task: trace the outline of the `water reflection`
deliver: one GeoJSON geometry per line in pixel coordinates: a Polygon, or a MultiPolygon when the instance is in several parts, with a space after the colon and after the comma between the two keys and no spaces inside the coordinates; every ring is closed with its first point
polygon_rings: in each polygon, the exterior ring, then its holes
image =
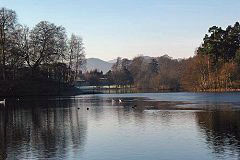
{"type": "Polygon", "coordinates": [[[27,99],[19,101],[9,101],[6,108],[0,108],[0,159],[91,159],[131,159],[135,160],[148,159],[240,159],[240,112],[237,107],[230,103],[204,104],[197,104],[192,101],[159,101],[149,100],[149,97],[114,97],[93,95],[94,96],[84,96],[41,99],[27,99]],[[116,103],[112,103],[112,99],[117,100],[116,103]],[[123,103],[117,102],[121,98],[123,103]]]}
{"type": "Polygon", "coordinates": [[[70,106],[75,103],[70,100],[66,100],[61,102],[57,101],[52,101],[32,100],[30,101],[24,101],[24,106],[22,102],[21,107],[15,104],[9,104],[7,108],[1,109],[0,114],[0,159],[27,159],[38,158],[47,159],[53,157],[57,158],[62,158],[70,153],[74,155],[75,150],[82,151],[85,143],[87,127],[87,123],[86,119],[77,112],[75,107],[70,106]]]}
{"type": "Polygon", "coordinates": [[[205,137],[206,141],[206,142],[211,149],[212,149],[214,153],[218,154],[218,156],[225,156],[225,154],[232,155],[236,157],[240,158],[240,112],[232,110],[233,111],[223,111],[215,110],[217,111],[207,112],[198,112],[196,113],[196,117],[201,133],[203,133],[205,137]]]}

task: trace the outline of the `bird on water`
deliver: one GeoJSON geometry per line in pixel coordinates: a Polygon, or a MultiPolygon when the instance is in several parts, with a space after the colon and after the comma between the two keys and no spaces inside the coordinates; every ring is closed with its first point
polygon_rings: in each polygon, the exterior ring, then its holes
{"type": "Polygon", "coordinates": [[[132,107],[134,109],[138,106],[136,104],[132,107]]]}
{"type": "Polygon", "coordinates": [[[115,103],[115,101],[116,100],[112,99],[112,103],[115,103]]]}
{"type": "Polygon", "coordinates": [[[3,104],[5,107],[6,102],[6,99],[2,100],[4,101],[0,101],[0,104],[3,104]]]}

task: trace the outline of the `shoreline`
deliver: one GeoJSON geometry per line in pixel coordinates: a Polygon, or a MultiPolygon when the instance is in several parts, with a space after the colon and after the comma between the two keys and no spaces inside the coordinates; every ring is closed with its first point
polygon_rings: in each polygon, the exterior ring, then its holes
{"type": "Polygon", "coordinates": [[[196,91],[186,91],[182,90],[176,91],[167,90],[157,91],[149,91],[138,90],[140,91],[133,90],[130,92],[118,92],[119,89],[111,89],[111,91],[116,91],[112,93],[106,92],[102,92],[100,91],[105,91],[108,89],[98,90],[82,90],[75,87],[73,88],[71,87],[66,90],[68,91],[63,91],[62,93],[58,94],[48,93],[50,94],[26,94],[8,95],[1,95],[0,97],[3,98],[16,98],[23,97],[27,98],[44,97],[67,97],[81,95],[85,95],[104,94],[125,94],[144,93],[176,93],[180,92],[195,93],[225,93],[236,92],[240,92],[240,89],[216,89],[212,90],[196,91]]]}

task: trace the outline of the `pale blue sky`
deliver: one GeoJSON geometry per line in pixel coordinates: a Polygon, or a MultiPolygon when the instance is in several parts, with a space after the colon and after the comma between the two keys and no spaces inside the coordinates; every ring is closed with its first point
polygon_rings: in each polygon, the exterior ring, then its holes
{"type": "Polygon", "coordinates": [[[180,58],[193,56],[195,50],[200,44],[209,27],[215,25],[225,27],[229,24],[233,24],[240,19],[240,0],[0,0],[0,7],[6,7],[17,11],[19,22],[32,27],[41,20],[46,20],[65,27],[68,34],[75,33],[83,37],[85,44],[87,57],[97,57],[106,60],[115,59],[117,56],[131,58],[140,54],[151,56],[159,56],[167,54],[175,58],[180,58]]]}

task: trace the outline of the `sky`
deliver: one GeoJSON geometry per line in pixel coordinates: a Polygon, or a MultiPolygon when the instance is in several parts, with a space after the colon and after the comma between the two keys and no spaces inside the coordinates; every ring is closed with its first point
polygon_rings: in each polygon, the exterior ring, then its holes
{"type": "Polygon", "coordinates": [[[40,21],[45,20],[65,27],[68,35],[75,34],[79,35],[83,38],[85,45],[87,58],[91,57],[100,58],[104,60],[111,60],[117,57],[132,58],[139,55],[153,56],[155,57],[167,54],[174,58],[187,58],[194,55],[194,52],[201,43],[204,36],[207,32],[209,27],[216,25],[224,28],[240,20],[240,0],[0,0],[0,7],[5,7],[16,11],[19,23],[24,24],[32,28],[40,21]]]}

